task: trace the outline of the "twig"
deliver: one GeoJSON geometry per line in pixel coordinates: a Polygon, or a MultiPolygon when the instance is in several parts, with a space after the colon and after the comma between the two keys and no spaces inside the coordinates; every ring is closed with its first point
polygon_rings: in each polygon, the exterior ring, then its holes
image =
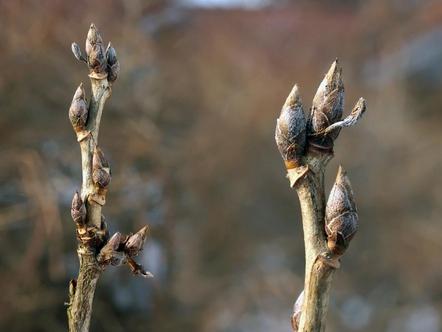
{"type": "Polygon", "coordinates": [[[81,194],[75,192],[72,203],[71,214],[76,226],[78,245],[77,251],[80,264],[78,278],[71,280],[69,288],[69,299],[67,313],[70,332],[85,332],[89,330],[94,294],[97,282],[104,268],[110,265],[127,264],[132,270],[135,265],[146,275],[150,272],[144,271],[133,259],[142,249],[147,233],[147,227],[143,227],[140,231],[127,237],[117,232],[110,240],[102,209],[106,202],[106,194],[111,178],[110,167],[101,150],[98,146],[98,137],[101,118],[105,102],[111,94],[112,83],[117,79],[120,67],[117,59],[115,50],[110,43],[104,50],[103,41],[94,24],[91,24],[86,41],[86,58],[82,53],[81,49],[76,43],[72,43],[72,50],[76,58],[88,65],[91,84],[91,100],[87,106],[85,92],[82,83],[76,90],[69,112],[69,116],[80,145],[82,162],[82,185],[81,194]]]}
{"type": "Polygon", "coordinates": [[[296,302],[291,320],[294,331],[311,332],[324,332],[331,283],[334,272],[340,265],[339,260],[357,229],[358,218],[350,183],[344,171],[341,167],[326,205],[324,189],[324,172],[329,161],[333,156],[333,146],[341,128],[353,125],[359,120],[366,109],[365,100],[361,98],[350,115],[342,121],[344,90],[341,70],[335,60],[318,89],[314,98],[311,113],[306,120],[297,84],[293,88],[284,105],[277,123],[275,135],[276,143],[285,163],[290,186],[296,190],[300,201],[304,235],[306,264],[304,289],[296,302]]]}

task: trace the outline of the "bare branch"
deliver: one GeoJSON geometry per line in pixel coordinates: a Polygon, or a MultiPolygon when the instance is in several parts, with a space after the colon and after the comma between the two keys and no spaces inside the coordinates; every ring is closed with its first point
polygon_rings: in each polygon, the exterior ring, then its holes
{"type": "Polygon", "coordinates": [[[299,119],[302,110],[297,87],[290,94],[278,120],[275,137],[278,148],[284,160],[290,185],[297,192],[301,208],[306,260],[304,289],[296,302],[293,315],[291,319],[293,330],[301,332],[324,331],[331,282],[334,272],[340,265],[339,258],[344,252],[357,229],[358,218],[350,183],[344,171],[341,167],[326,207],[324,188],[324,174],[327,164],[333,156],[333,146],[341,128],[353,125],[360,119],[366,108],[365,100],[361,98],[349,116],[341,121],[343,111],[344,89],[342,81],[342,70],[335,60],[319,87],[313,100],[312,110],[307,125],[307,136],[299,135],[302,130],[299,119]],[[297,162],[286,162],[293,158],[297,162]],[[308,146],[302,150],[300,146],[308,146]],[[296,111],[299,116],[294,116],[296,111]],[[289,149],[296,146],[295,150],[289,149]]]}
{"type": "Polygon", "coordinates": [[[111,96],[111,84],[118,78],[119,64],[115,50],[110,44],[105,52],[102,38],[94,24],[91,24],[86,41],[86,48],[87,60],[82,54],[80,47],[76,43],[72,43],[72,50],[76,58],[81,61],[86,62],[89,68],[89,76],[91,83],[91,97],[89,105],[86,104],[85,92],[82,83],[76,91],[69,112],[70,119],[80,145],[82,162],[82,184],[81,195],[76,192],[72,201],[71,214],[76,226],[76,232],[78,240],[78,255],[80,263],[78,278],[71,281],[69,288],[69,297],[67,312],[70,332],[88,332],[92,311],[92,305],[96,285],[101,274],[105,267],[109,265],[116,266],[126,264],[130,267],[133,273],[148,277],[153,276],[132,259],[142,248],[147,234],[147,226],[130,237],[117,233],[109,240],[107,227],[102,214],[102,209],[106,202],[106,195],[111,178],[110,166],[98,144],[98,137],[101,119],[105,102],[111,96]]]}

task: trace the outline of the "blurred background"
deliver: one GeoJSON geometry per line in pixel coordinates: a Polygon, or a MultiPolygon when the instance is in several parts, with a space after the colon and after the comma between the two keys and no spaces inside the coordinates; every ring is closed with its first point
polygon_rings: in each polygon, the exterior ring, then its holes
{"type": "Polygon", "coordinates": [[[73,93],[81,80],[89,85],[86,67],[75,60],[69,48],[73,40],[83,45],[90,22],[96,23],[105,41],[111,40],[119,55],[122,71],[105,108],[99,141],[112,166],[113,177],[104,213],[112,231],[133,232],[148,222],[153,232],[139,260],[156,276],[152,281],[134,277],[124,268],[108,268],[100,279],[95,298],[91,331],[175,331],[264,332],[290,331],[291,306],[303,287],[304,253],[299,204],[295,191],[289,189],[282,161],[274,143],[275,120],[292,85],[299,82],[306,112],[320,81],[334,59],[339,56],[346,86],[346,114],[361,95],[368,100],[368,112],[358,126],[342,131],[335,148],[335,157],[328,167],[326,189],[330,189],[340,162],[347,169],[356,195],[360,216],[360,229],[335,276],[326,331],[442,332],[442,194],[441,113],[442,95],[442,3],[438,1],[399,0],[331,1],[210,0],[130,1],[0,1],[0,284],[0,331],[66,331],[65,306],[69,279],[77,275],[76,239],[70,213],[71,197],[81,183],[80,151],[67,116],[73,93]]]}

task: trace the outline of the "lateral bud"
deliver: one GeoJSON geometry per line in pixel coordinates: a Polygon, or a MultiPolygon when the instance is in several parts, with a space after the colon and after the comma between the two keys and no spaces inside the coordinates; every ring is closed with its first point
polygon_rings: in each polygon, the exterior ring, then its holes
{"type": "Polygon", "coordinates": [[[304,290],[303,290],[298,297],[294,305],[293,309],[293,313],[291,319],[291,323],[293,332],[297,332],[299,327],[300,320],[302,312],[302,308],[304,300],[304,290]]]}
{"type": "Polygon", "coordinates": [[[86,214],[87,214],[85,206],[82,200],[78,191],[76,191],[73,197],[71,207],[71,215],[73,220],[77,225],[78,226],[82,226],[85,224],[86,220],[86,214]]]}
{"type": "Polygon", "coordinates": [[[305,152],[306,140],[306,121],[300,96],[298,86],[295,84],[282,108],[280,115],[277,121],[275,133],[275,138],[278,149],[285,163],[287,169],[295,168],[301,165],[301,159],[305,152]]]}
{"type": "Polygon", "coordinates": [[[138,254],[142,249],[149,230],[148,226],[146,225],[136,233],[129,236],[129,237],[125,244],[124,249],[128,256],[133,257],[138,255],[138,254]]]}
{"type": "Polygon", "coordinates": [[[118,78],[120,67],[119,61],[118,61],[115,49],[111,44],[110,41],[109,43],[106,50],[107,68],[108,77],[108,81],[112,83],[118,78]]]}
{"type": "Polygon", "coordinates": [[[75,93],[69,109],[69,118],[74,129],[78,133],[84,130],[86,125],[88,116],[88,111],[85,97],[85,93],[82,82],[77,89],[75,93]]]}
{"type": "Polygon", "coordinates": [[[92,23],[89,29],[86,40],[85,49],[86,50],[88,66],[92,72],[91,72],[90,76],[97,79],[102,79],[106,77],[106,59],[104,47],[102,38],[95,25],[92,23]]]}
{"type": "Polygon", "coordinates": [[[344,169],[340,165],[335,183],[331,191],[327,202],[325,214],[325,228],[328,240],[328,247],[331,252],[336,255],[342,255],[345,251],[358,229],[358,215],[350,182],[344,169]]]}
{"type": "Polygon", "coordinates": [[[122,245],[126,238],[126,237],[119,232],[115,233],[103,247],[97,257],[98,262],[103,266],[108,265],[118,266],[124,263],[125,255],[121,249],[122,245]]]}
{"type": "Polygon", "coordinates": [[[333,142],[339,136],[340,127],[334,130],[326,133],[325,131],[328,127],[336,122],[341,120],[343,111],[344,97],[344,86],[342,78],[342,68],[339,67],[337,58],[333,63],[319,86],[313,99],[312,108],[309,121],[309,144],[316,149],[330,152],[333,148],[333,142]]]}
{"type": "Polygon", "coordinates": [[[94,150],[92,164],[92,179],[95,185],[100,189],[106,189],[109,184],[111,180],[111,173],[109,164],[105,158],[103,153],[97,145],[94,150]]]}
{"type": "Polygon", "coordinates": [[[80,46],[75,42],[74,41],[71,45],[71,49],[75,57],[78,61],[82,61],[86,63],[88,63],[87,62],[86,58],[82,54],[80,46]]]}

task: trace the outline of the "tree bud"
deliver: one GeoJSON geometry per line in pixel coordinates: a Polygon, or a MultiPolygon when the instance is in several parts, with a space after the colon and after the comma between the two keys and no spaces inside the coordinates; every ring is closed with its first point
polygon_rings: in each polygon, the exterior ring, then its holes
{"type": "Polygon", "coordinates": [[[85,206],[82,200],[78,191],[76,191],[73,197],[71,207],[71,214],[72,218],[77,225],[84,225],[86,220],[86,214],[87,214],[85,206]]]}
{"type": "Polygon", "coordinates": [[[77,132],[85,128],[88,116],[88,111],[85,98],[85,93],[82,82],[77,89],[74,95],[69,111],[69,118],[74,129],[77,132]]]}
{"type": "Polygon", "coordinates": [[[306,122],[298,87],[295,84],[282,108],[280,115],[277,121],[275,133],[275,138],[278,149],[288,169],[298,167],[301,161],[300,160],[305,151],[306,139],[306,122]]]}
{"type": "Polygon", "coordinates": [[[122,264],[124,260],[124,254],[121,249],[121,246],[125,239],[125,237],[120,232],[115,233],[103,247],[97,257],[98,262],[103,265],[110,265],[117,266],[122,264]]]}
{"type": "Polygon", "coordinates": [[[120,65],[116,55],[116,51],[115,50],[112,46],[110,42],[109,43],[106,50],[107,66],[108,77],[108,81],[112,83],[117,79],[120,69],[120,65]]]}
{"type": "Polygon", "coordinates": [[[348,246],[351,240],[355,234],[358,228],[358,216],[353,193],[350,182],[344,169],[340,165],[335,183],[330,193],[326,207],[325,216],[325,228],[328,239],[328,247],[333,254],[342,255],[348,246]]]}
{"type": "Polygon", "coordinates": [[[137,255],[142,249],[147,235],[149,231],[149,229],[147,225],[140,230],[136,233],[130,236],[125,244],[125,248],[124,249],[127,254],[131,257],[133,257],[137,255]]]}
{"type": "Polygon", "coordinates": [[[342,70],[338,65],[338,61],[335,60],[318,88],[313,100],[309,123],[309,143],[313,146],[325,150],[331,150],[333,146],[333,142],[338,136],[340,129],[338,128],[325,134],[326,128],[336,122],[341,120],[343,111],[344,97],[344,87],[342,79],[342,70]]]}
{"type": "Polygon", "coordinates": [[[90,69],[97,74],[104,74],[106,67],[106,60],[104,47],[102,38],[94,24],[92,23],[88,32],[86,40],[86,48],[85,46],[87,56],[88,64],[90,69]]]}
{"type": "Polygon", "coordinates": [[[92,180],[98,187],[102,189],[106,188],[109,184],[111,180],[110,168],[107,161],[104,157],[103,153],[99,147],[95,147],[93,155],[92,166],[92,180]]]}

